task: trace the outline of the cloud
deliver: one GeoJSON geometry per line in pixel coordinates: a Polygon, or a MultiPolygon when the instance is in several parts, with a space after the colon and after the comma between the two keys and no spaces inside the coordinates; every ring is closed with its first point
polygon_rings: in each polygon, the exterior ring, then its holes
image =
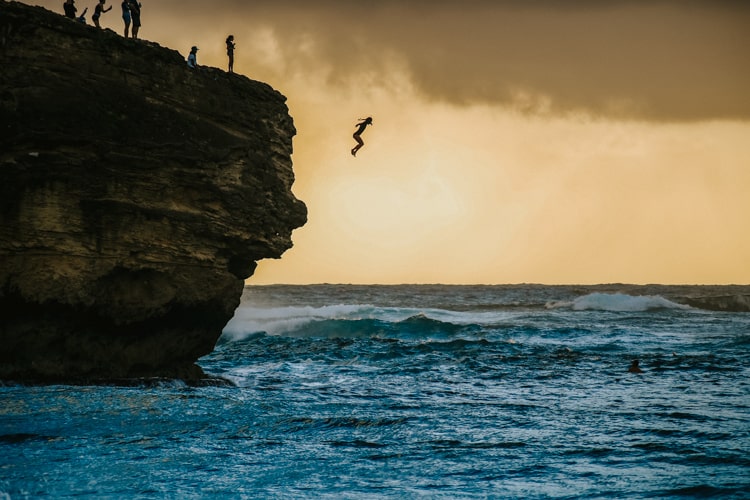
{"type": "MultiPolygon", "coordinates": [[[[287,67],[300,71],[327,70],[331,82],[352,85],[364,74],[379,74],[387,81],[390,71],[406,71],[418,91],[428,99],[458,104],[493,104],[535,113],[583,113],[619,118],[661,121],[691,121],[725,119],[750,120],[750,66],[746,55],[750,42],[750,3],[737,1],[607,0],[394,1],[358,2],[332,0],[303,1],[261,0],[249,3],[218,0],[210,5],[213,12],[224,9],[258,28],[271,29],[278,39],[287,67]]],[[[185,12],[185,2],[164,1],[174,9],[185,12]]],[[[194,2],[193,9],[206,2],[194,2]]]]}
{"type": "MultiPolygon", "coordinates": [[[[323,72],[330,85],[350,88],[406,76],[423,98],[460,105],[493,104],[530,113],[574,114],[668,122],[720,120],[750,120],[750,63],[750,2],[742,0],[256,0],[249,2],[243,0],[143,0],[144,35],[158,41],[160,31],[179,29],[191,36],[209,36],[223,42],[224,29],[243,34],[272,33],[278,53],[281,78],[323,72]]],[[[60,11],[57,0],[29,1],[60,11]]],[[[239,58],[244,50],[254,50],[243,40],[238,40],[239,58]]]]}

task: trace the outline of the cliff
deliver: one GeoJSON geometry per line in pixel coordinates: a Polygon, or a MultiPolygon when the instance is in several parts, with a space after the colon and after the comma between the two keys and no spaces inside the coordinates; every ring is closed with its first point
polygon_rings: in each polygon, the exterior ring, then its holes
{"type": "Polygon", "coordinates": [[[40,8],[0,0],[0,308],[0,380],[47,382],[68,381],[97,382],[142,377],[176,377],[194,381],[205,376],[194,361],[211,351],[239,302],[244,283],[260,259],[277,258],[292,245],[290,232],[306,222],[306,206],[291,193],[294,176],[290,157],[295,129],[283,96],[266,84],[206,67],[190,71],[179,53],[148,42],[125,39],[115,33],[86,26],[40,8]]]}

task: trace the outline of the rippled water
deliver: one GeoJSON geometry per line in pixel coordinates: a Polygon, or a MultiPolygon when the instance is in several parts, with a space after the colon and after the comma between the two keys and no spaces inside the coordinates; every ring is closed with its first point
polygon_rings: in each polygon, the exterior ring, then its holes
{"type": "Polygon", "coordinates": [[[750,314],[701,311],[672,302],[668,288],[504,287],[364,287],[330,286],[250,287],[215,351],[200,361],[205,370],[233,381],[234,387],[188,387],[176,382],[140,387],[0,387],[0,490],[14,498],[50,496],[134,497],[359,498],[559,498],[750,497],[750,314]],[[626,372],[633,358],[640,359],[644,374],[626,372]]]}

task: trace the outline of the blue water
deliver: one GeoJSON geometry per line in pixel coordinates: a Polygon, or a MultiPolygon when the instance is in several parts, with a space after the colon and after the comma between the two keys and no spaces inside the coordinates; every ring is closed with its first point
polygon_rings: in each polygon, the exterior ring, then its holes
{"type": "Polygon", "coordinates": [[[206,372],[231,380],[235,386],[189,387],[176,381],[138,387],[0,386],[0,498],[79,497],[114,498],[638,498],[750,498],[750,313],[714,313],[682,306],[672,296],[694,289],[655,287],[436,286],[317,286],[247,287],[242,304],[213,353],[199,361],[206,372]],[[639,358],[644,374],[626,372],[633,358],[639,358]]]}

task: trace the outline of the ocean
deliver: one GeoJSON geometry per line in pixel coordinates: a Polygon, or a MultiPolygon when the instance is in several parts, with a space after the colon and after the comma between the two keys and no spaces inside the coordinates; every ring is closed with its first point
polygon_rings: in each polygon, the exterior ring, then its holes
{"type": "Polygon", "coordinates": [[[195,388],[176,381],[151,381],[135,386],[0,386],[0,498],[366,498],[750,498],[750,313],[711,312],[682,305],[675,298],[686,294],[722,293],[722,288],[647,286],[444,286],[275,285],[246,287],[241,304],[212,353],[198,361],[206,372],[232,382],[195,388]],[[629,373],[628,366],[637,358],[644,373],[629,373]]]}

